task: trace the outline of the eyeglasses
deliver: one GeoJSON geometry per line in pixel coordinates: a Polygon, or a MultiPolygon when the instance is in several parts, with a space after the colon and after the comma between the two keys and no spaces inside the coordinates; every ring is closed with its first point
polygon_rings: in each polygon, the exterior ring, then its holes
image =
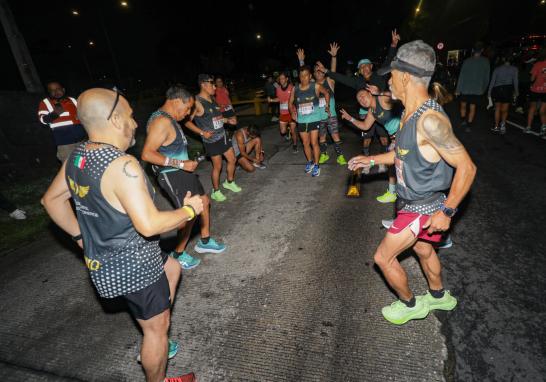
{"type": "Polygon", "coordinates": [[[124,94],[118,90],[118,88],[114,86],[112,89],[112,90],[116,92],[116,95],[114,103],[112,108],[107,118],[107,120],[110,120],[117,105],[119,101],[120,96],[124,96],[124,94]]]}

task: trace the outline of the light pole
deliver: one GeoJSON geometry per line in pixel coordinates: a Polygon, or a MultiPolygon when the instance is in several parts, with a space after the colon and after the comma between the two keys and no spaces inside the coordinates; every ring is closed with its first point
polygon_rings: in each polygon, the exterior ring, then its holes
{"type": "Polygon", "coordinates": [[[44,90],[25,41],[18,28],[6,0],[0,0],[0,18],[18,68],[24,84],[27,91],[31,93],[39,93],[44,90]]]}

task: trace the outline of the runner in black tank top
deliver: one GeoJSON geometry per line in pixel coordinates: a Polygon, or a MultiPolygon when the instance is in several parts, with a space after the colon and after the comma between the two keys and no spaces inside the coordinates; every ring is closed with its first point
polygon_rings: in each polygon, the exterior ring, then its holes
{"type": "Polygon", "coordinates": [[[224,156],[227,162],[227,179],[222,183],[222,187],[236,193],[242,190],[234,181],[235,177],[236,159],[231,143],[228,139],[223,126],[225,120],[222,116],[219,106],[214,102],[215,86],[212,76],[205,74],[198,75],[198,83],[200,87],[200,91],[196,98],[196,106],[191,119],[185,123],[185,126],[202,137],[206,152],[211,159],[213,166],[211,177],[213,187],[211,198],[217,202],[221,202],[227,199],[220,189],[220,176],[222,168],[222,156],[224,156]]]}
{"type": "MultiPolygon", "coordinates": [[[[144,332],[140,358],[148,380],[164,380],[167,357],[176,355],[177,345],[168,341],[170,309],[180,275],[180,266],[176,261],[162,254],[158,244],[158,235],[183,225],[202,211],[203,205],[199,197],[186,198],[184,207],[171,211],[158,211],[153,202],[154,191],[137,160],[124,152],[134,143],[134,133],[137,125],[132,116],[132,110],[126,99],[118,93],[104,89],[91,89],[82,93],[78,100],[78,115],[88,134],[90,140],[77,147],[65,163],[42,199],[43,204],[52,219],[84,249],[85,259],[92,281],[101,297],[105,298],[122,297],[126,300],[130,311],[144,332]],[[75,216],[68,199],[73,200],[76,211],[75,216]]],[[[193,375],[187,375],[185,380],[193,380],[193,375]]]]}
{"type": "Polygon", "coordinates": [[[432,243],[441,241],[441,233],[449,229],[452,217],[456,212],[458,206],[469,190],[475,176],[476,168],[465,149],[453,133],[449,119],[438,104],[429,98],[428,85],[435,68],[435,53],[432,47],[419,40],[402,45],[391,65],[381,72],[386,73],[392,71],[392,77],[389,82],[393,97],[400,100],[406,108],[396,140],[395,151],[375,156],[361,156],[350,159],[349,168],[353,169],[382,163],[396,166],[398,199],[397,203],[398,215],[374,255],[374,259],[389,284],[401,299],[382,309],[382,314],[389,322],[400,325],[410,320],[426,317],[431,309],[452,310],[458,302],[443,286],[441,275],[441,265],[432,243]],[[407,275],[396,257],[409,248],[413,248],[418,257],[429,286],[429,292],[423,296],[415,296],[409,288],[407,275]],[[450,187],[447,198],[442,192],[450,187]],[[452,181],[453,169],[456,173],[452,181]]]}
{"type": "MultiPolygon", "coordinates": [[[[225,249],[225,245],[217,243],[210,235],[210,214],[209,207],[210,201],[196,173],[197,161],[189,160],[187,140],[181,127],[177,121],[182,120],[188,116],[194,104],[194,97],[185,89],[179,85],[174,85],[167,90],[165,102],[160,109],[153,113],[147,123],[147,136],[142,152],[142,159],[154,165],[157,169],[158,182],[162,189],[168,194],[174,207],[180,208],[187,193],[200,196],[204,206],[200,221],[200,227],[201,239],[197,241],[194,250],[199,253],[222,253],[225,249]]],[[[180,229],[181,239],[171,254],[181,265],[183,269],[191,269],[199,265],[200,261],[185,251],[192,230],[193,220],[180,229]]]]}

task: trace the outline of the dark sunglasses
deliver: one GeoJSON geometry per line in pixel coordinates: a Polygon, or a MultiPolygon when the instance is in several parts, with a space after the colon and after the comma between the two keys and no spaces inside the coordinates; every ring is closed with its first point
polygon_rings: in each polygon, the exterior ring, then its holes
{"type": "Polygon", "coordinates": [[[119,101],[120,96],[124,96],[124,94],[118,90],[118,88],[114,86],[112,89],[112,90],[116,92],[116,95],[114,103],[112,108],[107,118],[107,120],[110,120],[117,105],[119,101]]]}

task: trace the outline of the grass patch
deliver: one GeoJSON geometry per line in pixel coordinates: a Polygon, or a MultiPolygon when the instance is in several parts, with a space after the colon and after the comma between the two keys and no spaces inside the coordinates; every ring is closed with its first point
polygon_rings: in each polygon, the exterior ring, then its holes
{"type": "Polygon", "coordinates": [[[50,219],[40,203],[40,199],[47,189],[57,171],[57,168],[43,170],[34,177],[8,184],[2,191],[3,195],[19,208],[27,211],[27,220],[15,220],[11,218],[5,212],[0,214],[0,230],[1,234],[0,247],[0,253],[15,249],[34,240],[38,234],[44,230],[50,223],[50,219]]]}

